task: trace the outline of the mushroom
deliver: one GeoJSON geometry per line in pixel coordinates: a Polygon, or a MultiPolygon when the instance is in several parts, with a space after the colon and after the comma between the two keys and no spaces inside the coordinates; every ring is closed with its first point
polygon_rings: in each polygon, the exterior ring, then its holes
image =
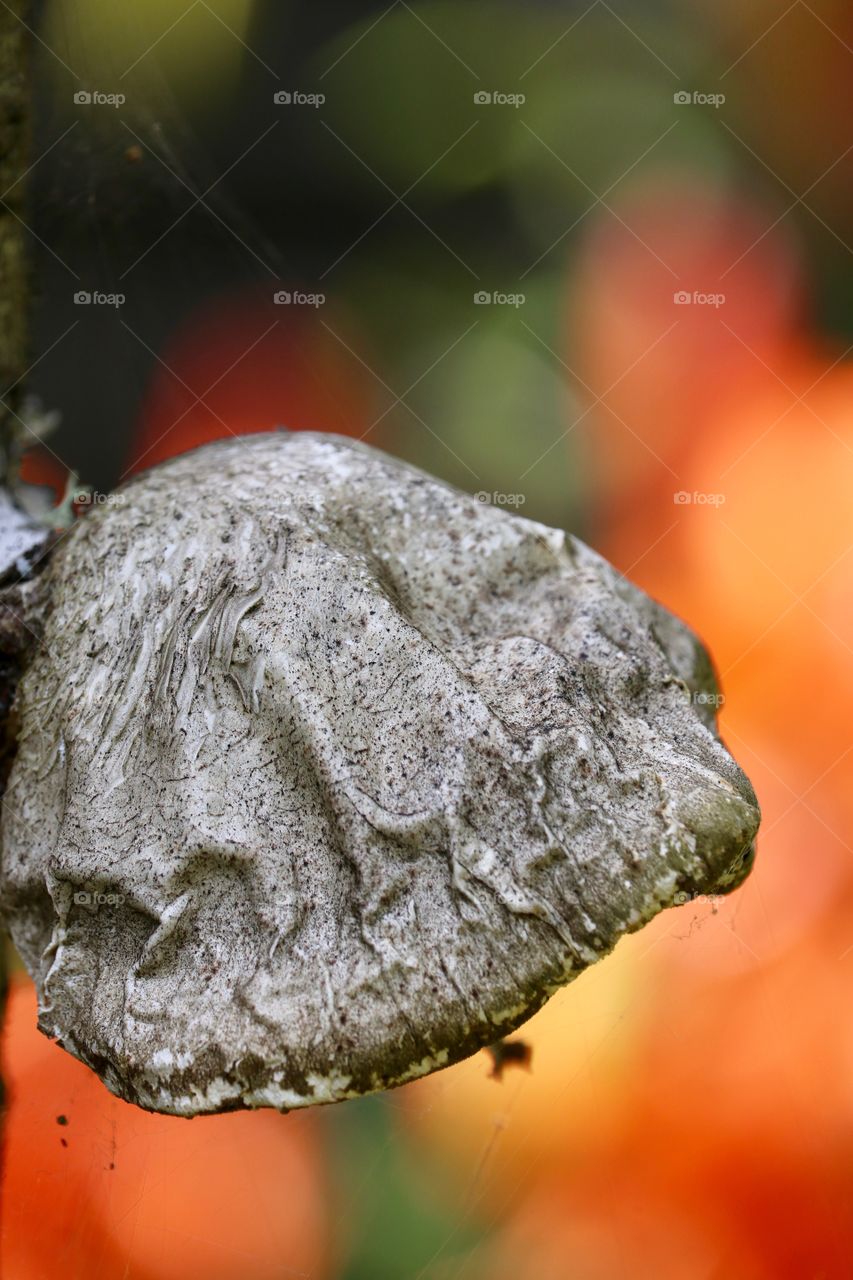
{"type": "Polygon", "coordinates": [[[23,675],[18,693],[19,742],[2,815],[2,898],[12,936],[39,989],[39,1028],[93,1068],[113,1092],[143,1107],[186,1116],[241,1107],[296,1108],[383,1090],[453,1063],[515,1030],[555,991],[684,893],[725,892],[748,872],[759,814],[751,787],[714,732],[716,689],[708,655],[688,629],[572,536],[486,505],[367,446],[325,435],[278,433],[215,443],[145,473],[93,510],[58,544],[46,573],[43,641],[23,675]]]}

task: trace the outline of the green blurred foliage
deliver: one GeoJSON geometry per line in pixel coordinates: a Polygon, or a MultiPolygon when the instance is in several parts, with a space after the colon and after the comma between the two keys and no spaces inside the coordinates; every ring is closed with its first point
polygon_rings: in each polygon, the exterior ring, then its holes
{"type": "Polygon", "coordinates": [[[599,197],[617,211],[637,184],[647,185],[661,179],[725,183],[731,168],[726,146],[714,121],[703,111],[674,114],[674,81],[665,74],[640,74],[638,69],[623,75],[610,66],[602,71],[587,69],[564,79],[552,76],[531,95],[513,137],[508,178],[520,224],[537,247],[545,251],[579,219],[595,207],[599,197]]]}
{"type": "Polygon", "coordinates": [[[357,308],[371,349],[382,353],[384,366],[393,368],[393,391],[406,401],[385,412],[394,399],[389,394],[368,440],[464,489],[521,498],[509,508],[529,518],[576,529],[585,523],[582,435],[571,427],[584,411],[554,343],[561,326],[562,300],[559,276],[546,273],[523,283],[498,258],[475,280],[459,270],[441,248],[423,234],[415,271],[411,252],[386,250],[381,261],[354,262],[341,284],[357,308]],[[478,305],[473,299],[480,290],[523,298],[518,304],[478,305]]]}
{"type": "MultiPolygon", "coordinates": [[[[314,67],[329,95],[329,117],[350,145],[391,183],[416,184],[424,192],[450,194],[509,179],[527,182],[531,169],[543,165],[533,138],[520,127],[519,118],[548,135],[548,142],[598,190],[615,180],[672,121],[673,93],[680,81],[668,65],[677,64],[680,74],[700,61],[700,51],[679,25],[660,21],[641,40],[603,6],[572,23],[572,11],[483,2],[462,6],[442,2],[395,8],[380,20],[365,21],[347,30],[315,59],[314,67]],[[525,96],[523,105],[477,106],[476,94],[497,92],[525,96]]],[[[714,145],[713,130],[698,112],[683,120],[682,138],[666,155],[700,165],[714,145]]]]}
{"type": "Polygon", "coordinates": [[[659,181],[702,180],[706,187],[729,191],[734,181],[731,146],[712,110],[678,108],[672,97],[692,77],[701,85],[708,46],[705,33],[654,8],[632,29],[605,5],[551,8],[479,1],[461,6],[440,2],[398,6],[352,25],[312,59],[311,73],[327,95],[325,159],[346,186],[370,199],[403,196],[406,203],[385,211],[354,245],[344,245],[325,277],[358,314],[383,377],[407,401],[382,417],[368,437],[464,489],[516,496],[525,516],[584,531],[589,487],[582,424],[591,399],[569,370],[565,318],[571,309],[574,280],[570,264],[581,237],[602,218],[617,218],[639,186],[659,181]],[[523,306],[476,307],[472,296],[481,289],[526,295],[523,306]],[[523,95],[524,102],[477,104],[477,93],[523,95]]]}
{"type": "Polygon", "coordinates": [[[342,1259],[338,1280],[405,1280],[433,1276],[435,1264],[451,1262],[471,1280],[486,1280],[482,1262],[473,1257],[487,1239],[485,1230],[461,1207],[457,1188],[452,1187],[445,1171],[437,1178],[438,1170],[426,1166],[423,1155],[406,1141],[404,1133],[394,1119],[394,1105],[387,1097],[377,1096],[352,1101],[345,1106],[333,1108],[325,1115],[338,1226],[336,1243],[342,1259]]]}
{"type": "Polygon", "coordinates": [[[241,70],[243,54],[256,0],[205,0],[204,4],[175,7],[174,0],[146,0],[141,4],[116,4],[111,0],[49,0],[42,25],[44,44],[53,54],[49,65],[68,111],[72,116],[72,99],[65,74],[69,69],[81,78],[79,86],[112,93],[123,92],[129,101],[161,97],[167,86],[186,110],[214,104],[232,92],[241,70]]]}

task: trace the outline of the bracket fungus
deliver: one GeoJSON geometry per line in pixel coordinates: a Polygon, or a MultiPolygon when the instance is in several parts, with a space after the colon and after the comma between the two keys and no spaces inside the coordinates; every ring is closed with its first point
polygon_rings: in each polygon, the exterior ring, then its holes
{"type": "Polygon", "coordinates": [[[759,816],[752,788],[715,733],[716,688],[708,655],[690,631],[572,536],[486,505],[366,446],[329,436],[279,433],[212,444],[152,469],[88,515],[57,545],[45,574],[43,640],[22,675],[17,697],[19,740],[3,813],[2,899],[11,934],[38,987],[41,1029],[92,1067],[115,1093],[146,1108],[188,1116],[246,1106],[288,1109],[343,1099],[402,1083],[461,1059],[518,1028],[557,989],[684,893],[725,892],[748,874],[759,816]]]}

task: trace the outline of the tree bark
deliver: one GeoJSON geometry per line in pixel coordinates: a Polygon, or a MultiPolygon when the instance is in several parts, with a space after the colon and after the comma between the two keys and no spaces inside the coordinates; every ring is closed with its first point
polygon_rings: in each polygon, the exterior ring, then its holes
{"type": "MultiPolygon", "coordinates": [[[[29,7],[29,0],[5,0],[0,7],[0,486],[10,481],[10,461],[15,452],[12,444],[14,416],[20,410],[21,382],[28,366],[29,261],[25,215],[25,174],[30,143],[29,120],[29,33],[24,23],[29,7]]],[[[0,929],[0,1025],[2,1029],[7,986],[7,942],[4,930],[0,929]]],[[[0,1121],[4,1102],[3,1083],[0,1075],[0,1121]]]]}
{"type": "Polygon", "coordinates": [[[24,175],[27,167],[30,142],[29,113],[29,33],[25,24],[30,0],[6,0],[0,7],[0,455],[0,482],[8,481],[9,439],[15,414],[20,410],[21,382],[28,362],[29,260],[27,236],[24,175]]]}

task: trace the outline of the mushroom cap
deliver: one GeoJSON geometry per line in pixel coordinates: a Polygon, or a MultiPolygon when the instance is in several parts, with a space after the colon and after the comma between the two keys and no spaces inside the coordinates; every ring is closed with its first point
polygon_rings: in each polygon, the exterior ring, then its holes
{"type": "Polygon", "coordinates": [[[369,447],[326,435],[277,433],[214,443],[140,476],[80,522],[53,553],[44,640],[18,688],[19,746],[2,813],[2,899],[11,934],[38,986],[41,1029],[94,1068],[113,1092],[146,1108],[189,1116],[243,1106],[302,1107],[384,1089],[450,1064],[514,1030],[559,987],[684,893],[724,892],[747,874],[759,817],[753,790],[714,732],[715,686],[708,656],[690,631],[574,537],[483,504],[369,447]]]}

